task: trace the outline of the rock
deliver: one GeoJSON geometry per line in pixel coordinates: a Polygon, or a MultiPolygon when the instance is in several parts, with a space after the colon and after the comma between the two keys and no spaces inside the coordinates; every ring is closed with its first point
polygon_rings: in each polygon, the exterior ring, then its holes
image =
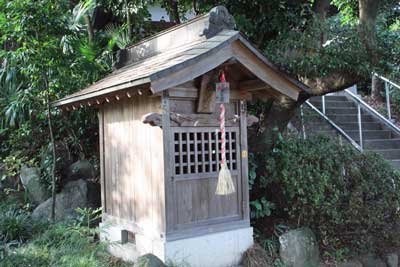
{"type": "Polygon", "coordinates": [[[350,261],[343,262],[336,265],[336,267],[363,267],[362,263],[358,260],[348,260],[350,261]]]}
{"type": "Polygon", "coordinates": [[[72,164],[68,167],[67,176],[67,180],[68,182],[80,179],[86,180],[94,178],[96,173],[94,168],[92,164],[87,160],[79,160],[72,164]]]}
{"type": "Polygon", "coordinates": [[[26,166],[22,166],[20,173],[20,178],[23,185],[28,194],[29,199],[31,203],[37,205],[45,201],[49,196],[48,192],[45,187],[40,181],[40,173],[38,168],[31,168],[26,166]]]}
{"type": "Polygon", "coordinates": [[[388,267],[398,267],[398,255],[395,253],[390,253],[386,255],[386,262],[388,267]]]}
{"type": "Polygon", "coordinates": [[[319,255],[319,250],[317,242],[314,233],[308,228],[299,228],[301,229],[292,230],[284,234],[279,237],[280,247],[280,256],[282,261],[286,266],[291,267],[315,267],[319,266],[320,262],[319,255]]]}
{"type": "MultiPolygon", "coordinates": [[[[55,220],[60,221],[72,218],[76,216],[75,209],[79,207],[82,208],[88,207],[88,199],[87,201],[88,190],[87,183],[83,180],[76,180],[68,183],[64,188],[61,193],[56,195],[56,199],[55,220]]],[[[50,198],[41,204],[33,211],[32,216],[34,218],[40,219],[41,218],[50,218],[51,214],[52,198],[50,198]]]]}
{"type": "Polygon", "coordinates": [[[138,258],[134,266],[137,267],[167,267],[159,258],[152,254],[146,254],[138,258]]]}
{"type": "Polygon", "coordinates": [[[360,257],[360,260],[363,265],[363,267],[387,267],[387,266],[380,258],[375,255],[371,254],[367,254],[365,255],[360,257]]]}

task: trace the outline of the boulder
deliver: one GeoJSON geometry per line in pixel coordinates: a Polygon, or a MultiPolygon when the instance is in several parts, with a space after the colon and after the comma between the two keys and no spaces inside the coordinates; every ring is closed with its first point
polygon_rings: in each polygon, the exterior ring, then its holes
{"type": "Polygon", "coordinates": [[[28,194],[29,199],[32,204],[37,205],[45,201],[49,196],[48,192],[45,187],[40,181],[40,172],[38,168],[29,167],[25,166],[22,166],[20,173],[20,178],[23,185],[28,194]]]}
{"type": "Polygon", "coordinates": [[[135,267],[167,267],[159,258],[152,254],[146,254],[138,258],[134,266],[135,267]]]}
{"type": "Polygon", "coordinates": [[[75,162],[68,167],[67,173],[67,177],[66,177],[68,182],[75,180],[81,179],[86,180],[94,178],[96,174],[96,172],[92,164],[87,160],[80,160],[75,162]]]}
{"type": "Polygon", "coordinates": [[[280,249],[280,257],[285,266],[292,267],[316,267],[320,265],[319,250],[315,235],[309,228],[299,228],[301,229],[292,230],[284,234],[279,237],[280,249]]]}
{"type": "Polygon", "coordinates": [[[395,253],[390,253],[386,255],[386,262],[388,267],[398,267],[398,255],[395,253]]]}
{"type": "Polygon", "coordinates": [[[359,257],[361,262],[363,265],[363,267],[387,267],[386,263],[381,259],[377,256],[373,254],[367,254],[360,257],[359,257]]]}
{"type": "MultiPolygon", "coordinates": [[[[60,193],[56,195],[55,218],[58,221],[60,221],[72,218],[76,216],[75,209],[88,207],[88,202],[87,198],[88,192],[88,187],[86,181],[82,180],[76,180],[68,183],[60,193]]],[[[32,217],[37,219],[44,218],[50,218],[51,214],[52,198],[50,198],[38,206],[32,213],[32,217]]]]}

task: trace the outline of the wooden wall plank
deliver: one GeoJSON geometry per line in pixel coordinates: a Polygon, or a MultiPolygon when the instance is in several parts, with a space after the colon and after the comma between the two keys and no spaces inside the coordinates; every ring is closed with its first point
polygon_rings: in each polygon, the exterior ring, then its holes
{"type": "Polygon", "coordinates": [[[101,194],[101,200],[102,210],[103,214],[107,213],[106,194],[106,186],[104,178],[105,178],[104,167],[104,118],[103,109],[99,109],[98,113],[99,127],[99,150],[100,158],[100,174],[101,194]]]}
{"type": "Polygon", "coordinates": [[[130,99],[124,100],[105,106],[104,113],[104,167],[106,195],[106,202],[111,204],[107,206],[107,213],[118,218],[133,221],[145,229],[151,229],[161,234],[165,232],[164,213],[165,215],[164,170],[163,137],[163,132],[161,128],[141,123],[141,117],[145,114],[151,112],[161,112],[161,97],[136,96],[130,99]]]}

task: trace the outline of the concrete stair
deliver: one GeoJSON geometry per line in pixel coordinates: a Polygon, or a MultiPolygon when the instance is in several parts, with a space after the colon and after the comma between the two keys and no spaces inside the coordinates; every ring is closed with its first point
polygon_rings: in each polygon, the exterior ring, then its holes
{"type": "MultiPolygon", "coordinates": [[[[381,154],[385,159],[389,160],[396,169],[400,169],[400,136],[386,126],[381,122],[371,115],[364,111],[361,112],[363,146],[364,149],[381,154]]],[[[355,104],[344,96],[332,95],[327,95],[325,98],[325,114],[330,119],[355,141],[360,144],[357,108],[355,104]]],[[[323,121],[312,124],[312,133],[323,134],[331,136],[337,135],[337,131],[327,123],[323,121]]],[[[309,100],[309,102],[322,111],[322,97],[314,97],[309,100]]]]}

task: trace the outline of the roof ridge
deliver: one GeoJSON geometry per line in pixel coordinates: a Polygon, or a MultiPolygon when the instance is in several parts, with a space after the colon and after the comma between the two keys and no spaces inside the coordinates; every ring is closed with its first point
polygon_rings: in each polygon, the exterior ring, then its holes
{"type": "Polygon", "coordinates": [[[132,63],[137,62],[143,59],[148,58],[163,52],[169,50],[197,41],[206,40],[216,35],[220,32],[225,29],[233,30],[235,27],[235,22],[233,17],[224,6],[216,6],[208,13],[197,17],[184,23],[168,29],[143,40],[136,44],[128,47],[117,52],[117,59],[114,65],[114,69],[119,69],[132,63]]]}
{"type": "Polygon", "coordinates": [[[163,30],[157,33],[147,37],[141,40],[136,43],[130,45],[125,48],[126,49],[128,49],[133,48],[158,37],[166,34],[169,32],[174,31],[179,28],[184,27],[206,17],[210,15],[210,12],[200,15],[198,15],[195,17],[189,20],[184,22],[185,23],[178,24],[169,28],[163,30]]]}

